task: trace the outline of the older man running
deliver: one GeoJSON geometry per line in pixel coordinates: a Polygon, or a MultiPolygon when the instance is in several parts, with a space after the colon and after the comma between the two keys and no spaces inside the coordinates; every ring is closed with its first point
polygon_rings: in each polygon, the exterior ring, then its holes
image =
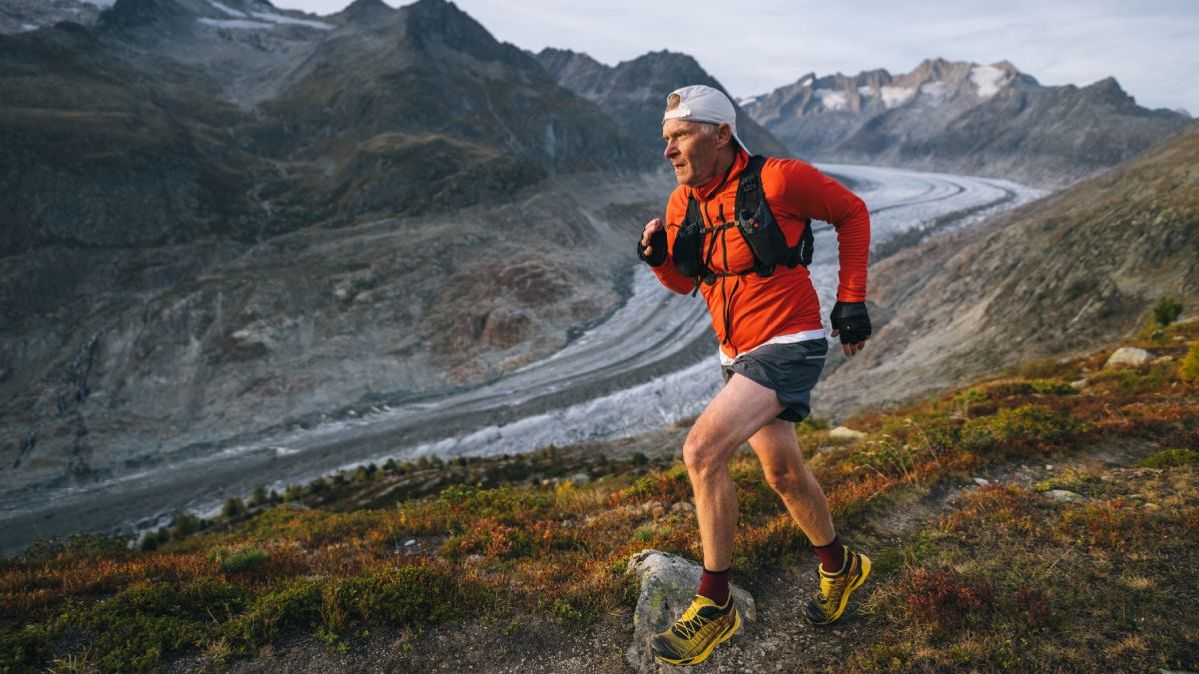
{"type": "Polygon", "coordinates": [[[804,161],[751,156],[736,132],[735,109],[724,93],[703,85],[680,88],[669,95],[663,122],[664,151],[679,184],[668,200],[665,219],[647,222],[637,251],[665,286],[678,293],[701,292],[710,312],[726,383],[695,422],[682,449],[692,487],[703,550],[704,571],[693,603],[672,627],[652,639],[655,656],[670,664],[689,665],[705,661],[715,646],[734,635],[742,620],[731,599],[728,582],[739,506],[727,465],[732,453],[746,440],[761,462],[766,479],[817,551],[819,585],[803,614],[814,624],[831,624],[842,616],[851,592],[861,586],[871,571],[870,559],[845,547],[835,531],[824,492],[803,461],[793,427],[810,413],[810,393],[821,372],[828,347],[820,315],[820,306],[806,266],[811,261],[811,219],[829,222],[837,228],[840,269],[836,304],[831,313],[832,337],[838,337],[847,358],[863,348],[872,331],[865,305],[870,215],[861,199],[804,161]]]}

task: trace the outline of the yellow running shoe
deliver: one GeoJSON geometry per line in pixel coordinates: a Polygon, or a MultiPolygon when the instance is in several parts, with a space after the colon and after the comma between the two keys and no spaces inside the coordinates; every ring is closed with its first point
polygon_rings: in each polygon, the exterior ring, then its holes
{"type": "Polygon", "coordinates": [[[846,546],[845,551],[845,562],[841,571],[835,574],[829,574],[818,566],[818,572],[820,580],[820,590],[814,593],[805,610],[805,617],[814,625],[826,625],[835,622],[842,616],[851,593],[863,584],[869,575],[871,568],[871,561],[867,556],[850,551],[846,546]]]}
{"type": "Polygon", "coordinates": [[[707,597],[697,595],[682,616],[667,630],[654,636],[651,642],[651,648],[657,658],[664,662],[675,665],[691,665],[700,663],[707,659],[716,645],[729,639],[741,627],[741,618],[730,594],[726,604],[718,607],[707,597]]]}

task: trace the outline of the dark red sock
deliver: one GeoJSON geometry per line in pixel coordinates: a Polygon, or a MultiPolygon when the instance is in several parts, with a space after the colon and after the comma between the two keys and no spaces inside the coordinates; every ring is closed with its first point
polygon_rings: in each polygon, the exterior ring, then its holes
{"type": "Polygon", "coordinates": [[[727,601],[730,593],[729,584],[729,569],[722,571],[710,571],[705,568],[701,576],[699,589],[696,593],[711,600],[718,606],[723,606],[727,601]]]}
{"type": "Polygon", "coordinates": [[[838,573],[843,567],[845,558],[843,545],[839,539],[839,535],[835,535],[833,541],[826,545],[822,546],[814,546],[816,552],[820,560],[822,569],[827,573],[838,573]]]}

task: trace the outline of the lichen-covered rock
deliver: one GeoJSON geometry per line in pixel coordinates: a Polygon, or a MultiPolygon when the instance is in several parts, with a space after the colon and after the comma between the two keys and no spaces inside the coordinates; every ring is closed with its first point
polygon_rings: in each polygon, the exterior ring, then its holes
{"type": "Polygon", "coordinates": [[[1045,492],[1046,496],[1051,499],[1058,502],[1071,502],[1083,500],[1085,497],[1075,492],[1061,489],[1054,489],[1045,492]]]}
{"type": "MultiPolygon", "coordinates": [[[[649,648],[649,642],[655,634],[663,631],[686,610],[693,598],[702,572],[702,567],[694,562],[672,554],[647,548],[629,558],[626,573],[639,577],[641,589],[634,615],[633,642],[626,654],[626,659],[638,672],[649,673],[682,672],[683,668],[666,665],[656,660],[649,648]]],[[[731,588],[734,601],[745,623],[756,621],[756,608],[752,595],[733,584],[731,588]]]]}
{"type": "Polygon", "coordinates": [[[1124,365],[1129,366],[1139,366],[1149,361],[1154,356],[1150,352],[1143,349],[1132,347],[1123,347],[1116,350],[1107,360],[1104,367],[1107,368],[1124,365]]]}

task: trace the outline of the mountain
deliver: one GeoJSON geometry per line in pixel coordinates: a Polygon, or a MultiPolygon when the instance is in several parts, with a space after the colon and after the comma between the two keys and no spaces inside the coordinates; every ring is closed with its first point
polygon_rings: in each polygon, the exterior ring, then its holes
{"type": "Polygon", "coordinates": [[[11,34],[31,31],[65,21],[86,25],[95,24],[103,7],[111,4],[111,0],[90,2],[79,0],[7,0],[0,4],[0,34],[11,34]]]}
{"type": "MultiPolygon", "coordinates": [[[[599,63],[586,54],[561,49],[546,48],[535,56],[558,83],[586,99],[596,103],[659,159],[662,148],[661,133],[662,116],[667,94],[680,87],[695,84],[704,84],[728,93],[721,84],[710,75],[691,56],[665,51],[648,53],[635,59],[610,66],[599,63]]],[[[738,134],[752,152],[773,156],[791,156],[791,152],[742,110],[738,109],[737,122],[738,134]]]]}
{"type": "Polygon", "coordinates": [[[853,77],[839,74],[821,77],[808,73],[792,84],[741,102],[748,113],[801,156],[812,160],[880,164],[1006,178],[1046,187],[1058,187],[1105,169],[1145,150],[1188,125],[1189,117],[1171,111],[1142,109],[1111,77],[1087,86],[1044,86],[1005,60],[988,66],[929,58],[911,72],[893,76],[885,70],[864,71],[853,77]]]}
{"type": "Polygon", "coordinates": [[[322,160],[307,177],[298,178],[304,193],[321,195],[306,208],[353,217],[365,212],[416,213],[479,202],[504,200],[518,188],[536,183],[552,173],[646,169],[656,164],[636,153],[636,145],[601,109],[558,86],[532,58],[512,45],[496,42],[481,25],[450,3],[426,0],[395,10],[353,11],[360,17],[331,32],[315,51],[281,80],[279,95],[261,103],[264,120],[248,129],[250,146],[258,153],[282,161],[322,160]],[[320,184],[314,191],[307,183],[314,178],[320,184]],[[421,172],[411,170],[420,161],[421,172]]]}
{"type": "Polygon", "coordinates": [[[450,2],[425,0],[397,9],[362,0],[327,18],[279,10],[263,0],[119,0],[90,26],[69,21],[0,38],[0,334],[0,481],[4,492],[90,484],[216,452],[261,433],[297,429],[395,400],[427,397],[494,378],[562,348],[580,329],[615,310],[634,261],[627,246],[645,218],[658,211],[673,181],[600,107],[556,84],[532,56],[499,41],[450,2]]]}
{"type": "Polygon", "coordinates": [[[1199,305],[1199,124],[1107,173],[1086,180],[972,228],[916,246],[887,259],[870,271],[876,330],[864,351],[839,366],[821,385],[820,413],[839,417],[882,401],[897,402],[953,386],[1026,360],[1076,355],[1129,335],[1130,327],[1140,324],[1160,297],[1174,297],[1191,316],[1199,305]]]}

